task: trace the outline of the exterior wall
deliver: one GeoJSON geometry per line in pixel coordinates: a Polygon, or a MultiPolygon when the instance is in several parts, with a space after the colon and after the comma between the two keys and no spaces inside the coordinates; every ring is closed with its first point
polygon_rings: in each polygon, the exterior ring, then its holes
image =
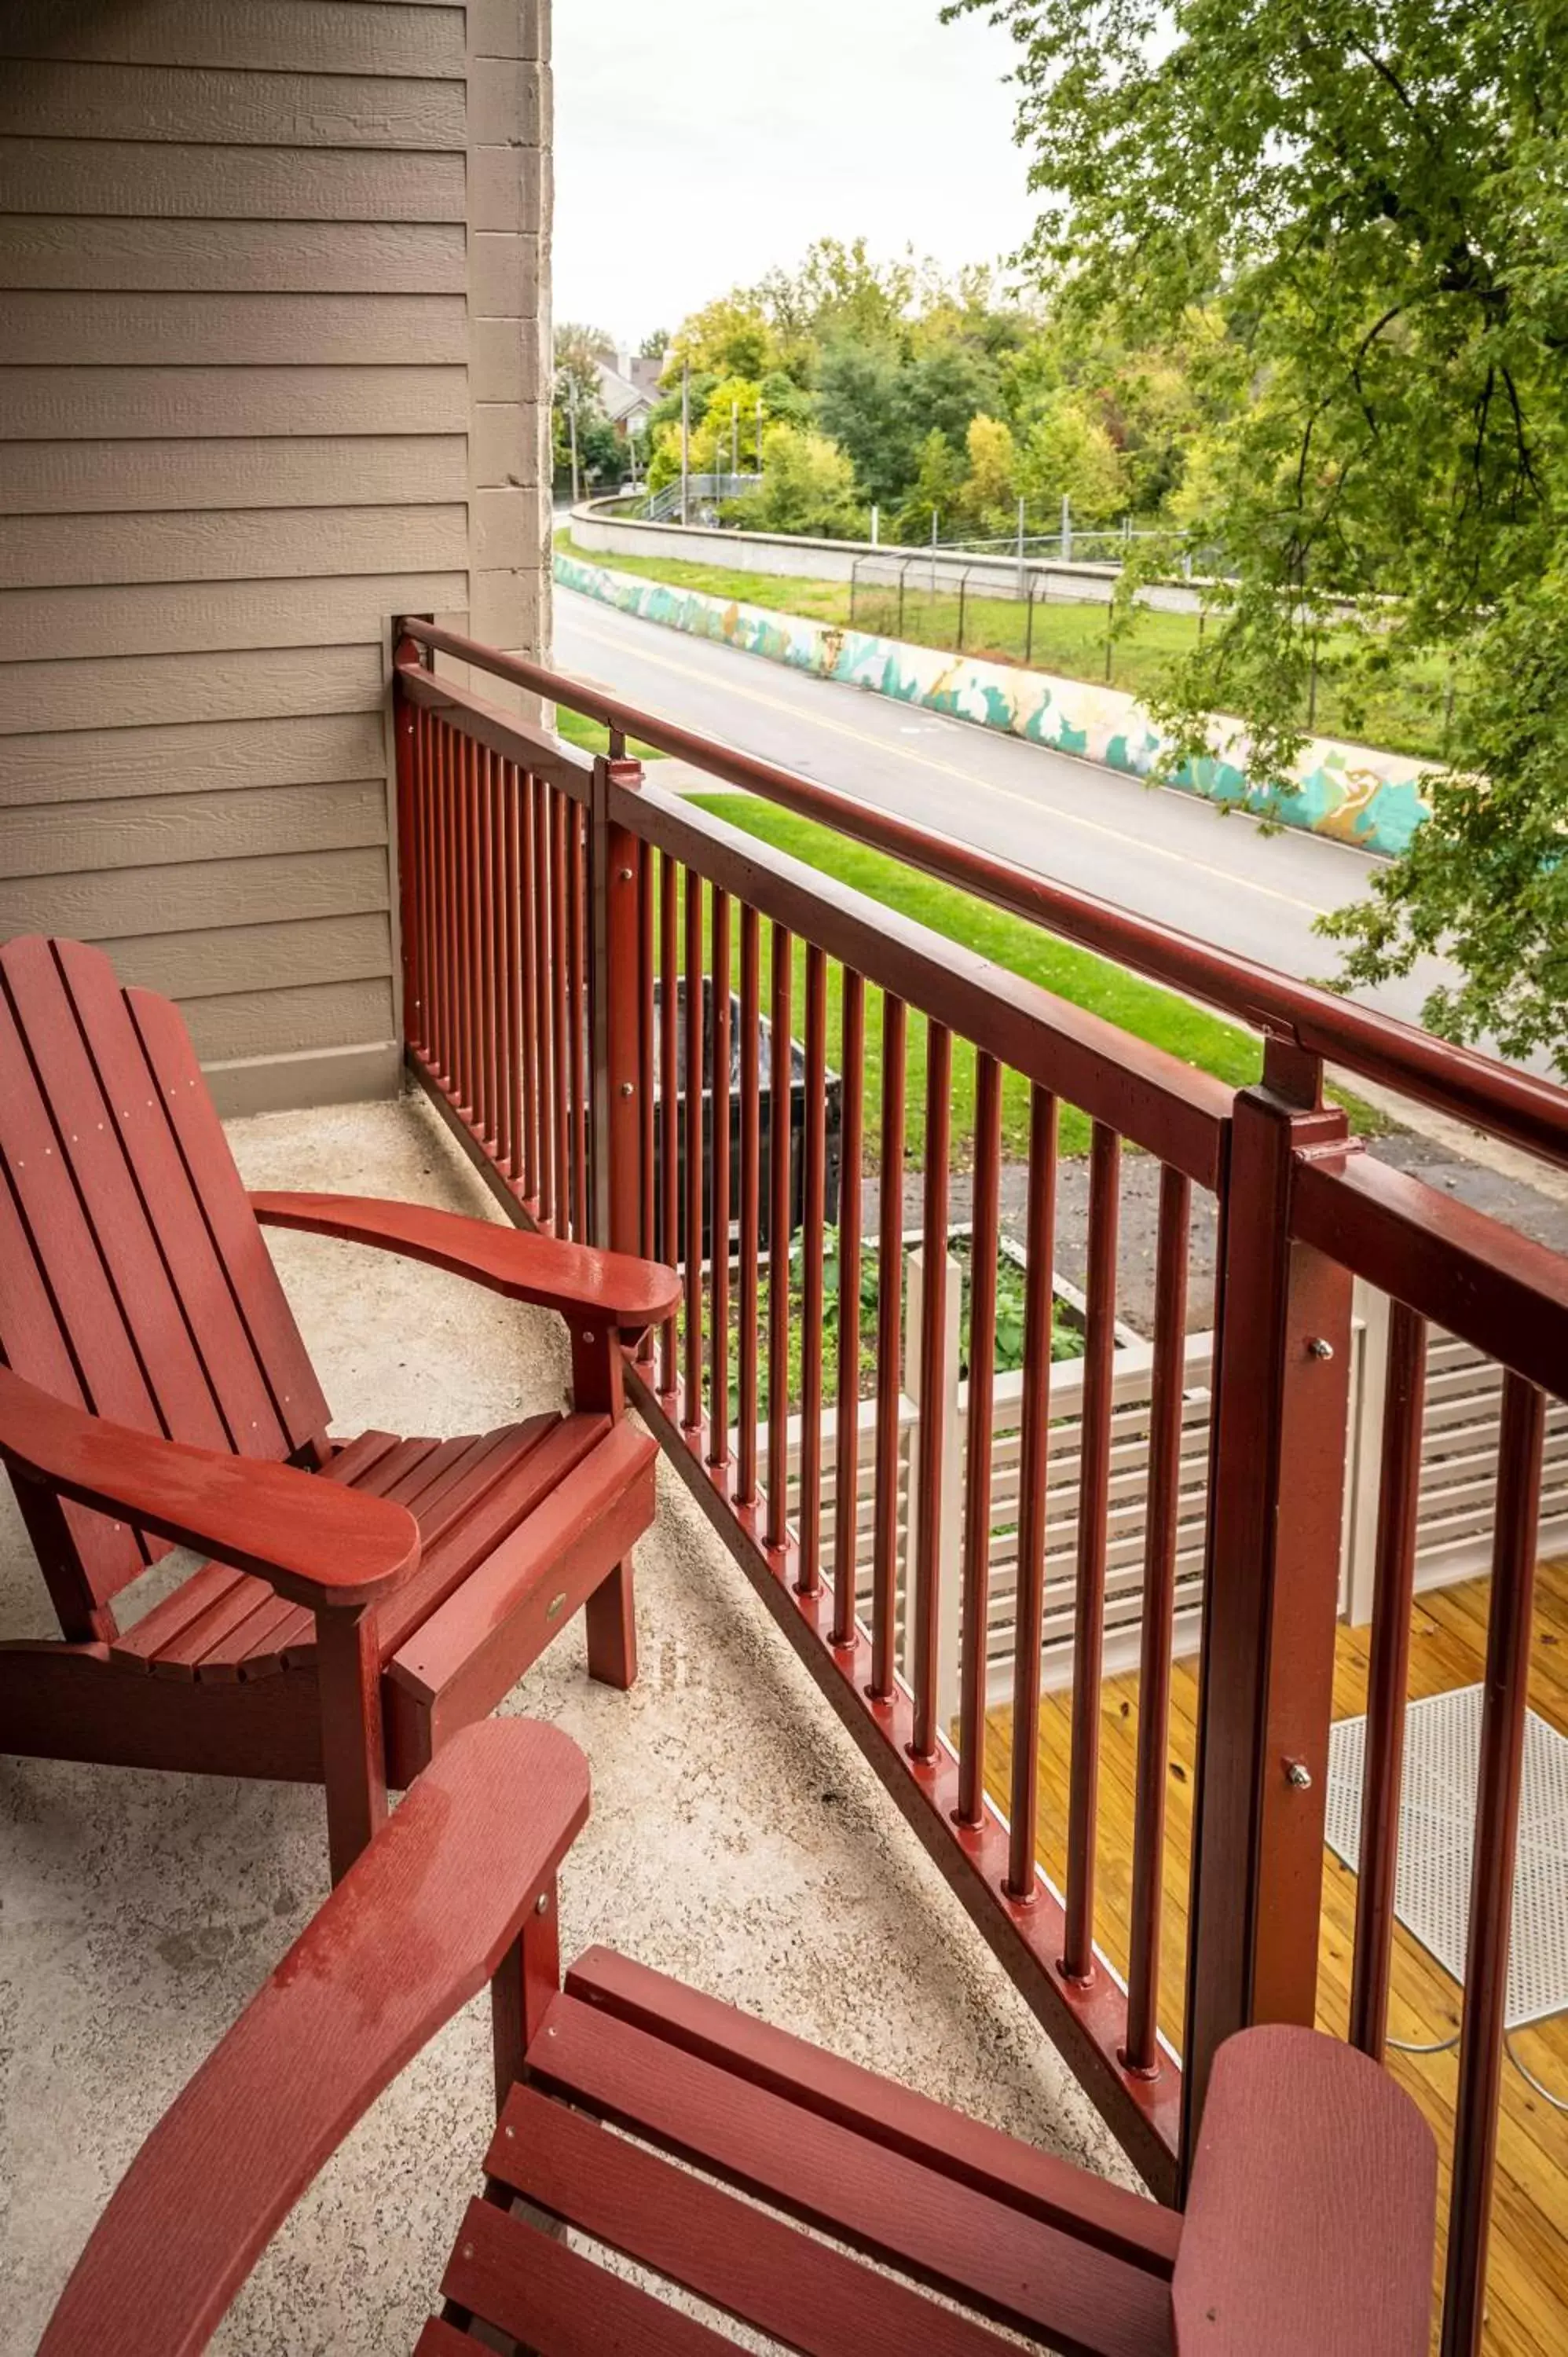
{"type": "Polygon", "coordinates": [[[0,34],[0,931],[52,930],[103,942],[124,977],[177,996],[226,1110],[328,1101],[396,1087],[397,963],[384,688],[392,613],[429,612],[512,651],[534,651],[548,640],[546,428],[549,0],[131,0],[65,10],[50,0],[8,0],[0,34]]]}
{"type": "MultiPolygon", "coordinates": [[[[827,677],[1015,736],[1122,773],[1151,778],[1164,746],[1152,717],[1133,695],[1109,687],[885,638],[626,574],[557,552],[554,576],[563,586],[650,620],[827,677]]],[[[1247,773],[1247,744],[1239,724],[1222,722],[1207,759],[1183,763],[1170,780],[1173,787],[1374,853],[1397,857],[1431,811],[1423,794],[1429,765],[1409,757],[1323,738],[1309,738],[1298,758],[1293,789],[1286,794],[1253,783],[1247,773]]]]}

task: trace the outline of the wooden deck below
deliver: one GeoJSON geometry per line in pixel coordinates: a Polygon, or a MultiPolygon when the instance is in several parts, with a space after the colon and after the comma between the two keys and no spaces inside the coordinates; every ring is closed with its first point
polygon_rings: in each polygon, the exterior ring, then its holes
{"type": "MultiPolygon", "coordinates": [[[[1511,2064],[1505,2066],[1489,2275],[1486,2357],[1552,2357],[1568,2346],[1568,2123],[1511,2064]]],[[[1138,1680],[1131,1675],[1107,1681],[1101,1697],[1101,1786],[1098,1832],[1097,1931],[1101,1948],[1120,1972],[1126,1969],[1138,1680]]],[[[1180,2049],[1196,1728],[1197,1663],[1175,1669],[1168,1759],[1165,1921],[1161,1983],[1161,2029],[1180,2049]]],[[[1412,1699],[1476,1683],[1483,1676],[1488,1582],[1482,1579],[1422,1597],[1416,1608],[1411,1674],[1412,1699]]],[[[1389,2035],[1409,2046],[1430,2046],[1455,2036],[1459,2021],[1459,1987],[1401,1925],[1397,1928],[1389,2035]]],[[[1568,1735],[1568,1562],[1540,1566],[1531,1657],[1530,1707],[1568,1735]]],[[[1326,1851],[1318,2009],[1319,2025],[1343,2035],[1347,2021],[1357,1878],[1326,1851]]],[[[1039,1745],[1038,1783],[1042,1863],[1058,1888],[1063,1875],[1070,1697],[1047,1697],[1039,1745]]],[[[1423,2055],[1391,2052],[1390,2067],[1418,2101],[1438,2136],[1444,2202],[1457,2071],[1457,2050],[1423,2055]]],[[[1568,2104],[1568,2014],[1514,2035],[1513,2054],[1553,2093],[1568,2104]]],[[[1340,1629],[1337,1652],[1336,1718],[1365,1710],[1368,1631],[1340,1629]]],[[[986,1719],[986,1776],[991,1795],[1005,1808],[1011,1750],[1009,1710],[998,1707],[986,1719]]]]}

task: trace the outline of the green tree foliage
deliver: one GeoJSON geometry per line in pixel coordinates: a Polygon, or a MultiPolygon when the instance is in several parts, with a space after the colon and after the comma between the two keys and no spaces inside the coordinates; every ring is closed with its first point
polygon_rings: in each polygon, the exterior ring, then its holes
{"type": "Polygon", "coordinates": [[[763,477],[759,488],[734,503],[737,520],[750,529],[818,536],[854,537],[865,528],[865,512],[857,501],[853,465],[845,453],[828,436],[780,422],[765,428],[763,477]]]}
{"type": "Polygon", "coordinates": [[[1065,494],[1070,499],[1074,518],[1086,524],[1109,522],[1122,511],[1128,500],[1129,469],[1123,455],[1105,424],[1082,396],[1066,389],[1043,404],[1029,425],[1021,470],[1025,497],[1037,508],[1047,510],[1065,494]]]}
{"type": "Polygon", "coordinates": [[[1197,653],[1180,668],[1163,716],[1179,733],[1175,759],[1205,744],[1217,710],[1244,716],[1256,767],[1281,777],[1294,751],[1315,640],[1346,600],[1363,624],[1353,662],[1366,680],[1412,654],[1445,656],[1459,680],[1450,767],[1429,782],[1435,814],[1402,861],[1374,875],[1369,899],[1331,922],[1351,985],[1408,972],[1424,949],[1451,952],[1465,978],[1425,1007],[1434,1027],[1464,1039],[1494,1034],[1510,1053],[1543,1047],[1568,1071],[1568,888],[1563,881],[1567,693],[1568,490],[1568,15],[1560,0],[957,0],[1011,26],[1018,45],[1019,127],[1045,206],[1029,255],[1054,313],[1090,344],[1112,328],[1150,350],[1187,337],[1207,504],[1199,521],[1188,481],[1165,494],[1173,513],[1232,576],[1197,653]],[[1219,331],[1192,339],[1195,317],[1219,331]]]}

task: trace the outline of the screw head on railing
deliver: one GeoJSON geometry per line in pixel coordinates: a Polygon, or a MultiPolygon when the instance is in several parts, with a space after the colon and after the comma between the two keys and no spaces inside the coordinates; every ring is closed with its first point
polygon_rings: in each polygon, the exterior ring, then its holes
{"type": "Polygon", "coordinates": [[[618,871],[618,879],[621,884],[630,883],[633,879],[633,872],[629,867],[622,866],[618,871]]]}
{"type": "Polygon", "coordinates": [[[535,1902],[535,1914],[542,1916],[547,1913],[549,1909],[549,1894],[545,1891],[541,1891],[535,1902]]]}
{"type": "Polygon", "coordinates": [[[1303,1760],[1293,1760],[1286,1762],[1284,1770],[1286,1781],[1294,1789],[1305,1791],[1311,1789],[1313,1781],[1311,1771],[1303,1760]]]}
{"type": "Polygon", "coordinates": [[[1322,1336],[1316,1336],[1309,1339],[1307,1345],[1308,1353],[1316,1359],[1324,1361],[1331,1361],[1335,1355],[1333,1344],[1322,1336]]]}
{"type": "Polygon", "coordinates": [[[629,1082],[623,1082],[619,1086],[619,1094],[624,1098],[630,1098],[634,1093],[634,1085],[629,1082]]]}

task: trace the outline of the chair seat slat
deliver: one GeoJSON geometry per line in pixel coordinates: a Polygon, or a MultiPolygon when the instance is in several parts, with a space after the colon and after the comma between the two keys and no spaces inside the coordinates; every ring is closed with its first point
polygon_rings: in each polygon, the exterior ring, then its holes
{"type": "Polygon", "coordinates": [[[530,2075],[585,2106],[877,2258],[1015,2328],[1043,2334],[1068,2357],[1142,2357],[1168,2345],[1169,2283],[1086,2246],[1077,2235],[1039,2222],[834,2123],[563,1995],[553,2003],[527,2053],[530,2075]]]}
{"type": "Polygon", "coordinates": [[[442,2286],[446,2297],[541,2357],[577,2357],[594,2348],[646,2357],[718,2357],[734,2343],[640,2288],[607,2272],[521,2219],[478,2199],[470,2203],[442,2286]]]}
{"type": "Polygon", "coordinates": [[[548,2212],[810,2357],[1004,2357],[1015,2347],[987,2328],[825,2243],[807,2239],[795,2228],[525,2085],[510,2093],[486,2162],[487,2173],[548,2212]]]}

